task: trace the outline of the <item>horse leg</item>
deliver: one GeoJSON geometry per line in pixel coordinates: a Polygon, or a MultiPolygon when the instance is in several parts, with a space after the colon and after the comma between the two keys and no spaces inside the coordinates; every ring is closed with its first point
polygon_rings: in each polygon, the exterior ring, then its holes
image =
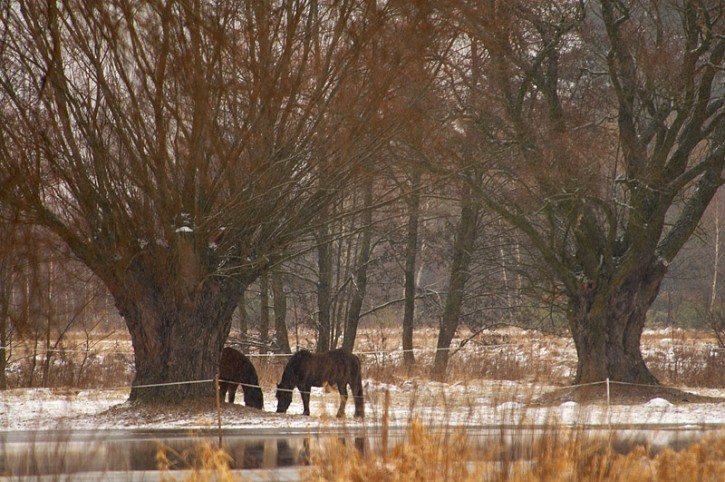
{"type": "Polygon", "coordinates": [[[310,399],[311,389],[310,385],[305,387],[298,387],[300,392],[303,403],[303,415],[310,415],[310,399]]]}
{"type": "Polygon", "coordinates": [[[229,387],[229,403],[234,403],[236,391],[239,385],[235,384],[230,384],[229,387]]]}
{"type": "Polygon", "coordinates": [[[242,385],[241,388],[242,388],[245,406],[249,406],[250,404],[250,387],[246,386],[247,385],[242,385]]]}
{"type": "Polygon", "coordinates": [[[220,382],[219,387],[220,395],[220,399],[221,401],[225,401],[226,396],[229,385],[225,382],[220,382]]]}
{"type": "Polygon", "coordinates": [[[364,400],[362,384],[361,378],[358,377],[351,385],[355,406],[355,417],[364,418],[364,400]]]}
{"type": "Polygon", "coordinates": [[[338,389],[340,396],[340,403],[339,408],[337,414],[337,418],[345,418],[345,407],[348,397],[347,386],[346,382],[338,384],[338,389]]]}

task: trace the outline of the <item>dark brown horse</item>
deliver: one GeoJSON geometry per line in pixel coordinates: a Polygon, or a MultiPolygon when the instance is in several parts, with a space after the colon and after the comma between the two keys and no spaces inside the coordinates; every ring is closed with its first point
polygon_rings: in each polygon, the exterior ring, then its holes
{"type": "Polygon", "coordinates": [[[344,417],[344,410],[348,395],[347,386],[350,385],[355,403],[355,417],[364,417],[364,404],[360,361],[358,357],[344,350],[338,349],[323,353],[312,353],[306,350],[301,350],[292,356],[285,367],[281,380],[277,387],[276,396],[278,400],[277,413],[286,413],[292,399],[292,392],[295,387],[299,390],[303,403],[303,415],[310,415],[309,403],[311,386],[321,387],[325,384],[338,388],[340,396],[340,404],[337,417],[344,417]]]}
{"type": "Polygon", "coordinates": [[[228,403],[234,403],[235,395],[237,389],[240,383],[243,389],[245,405],[251,407],[259,409],[263,409],[263,395],[259,383],[256,371],[250,360],[242,352],[230,347],[225,347],[221,353],[219,374],[220,382],[220,396],[223,401],[229,392],[228,403]]]}

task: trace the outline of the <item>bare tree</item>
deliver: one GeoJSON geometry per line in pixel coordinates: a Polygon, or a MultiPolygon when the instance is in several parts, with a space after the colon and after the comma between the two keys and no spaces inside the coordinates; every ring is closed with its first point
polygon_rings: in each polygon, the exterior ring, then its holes
{"type": "Polygon", "coordinates": [[[17,226],[9,223],[0,222],[0,263],[0,389],[8,389],[7,373],[6,369],[11,352],[11,344],[13,331],[13,324],[11,320],[11,305],[13,298],[13,288],[17,274],[17,257],[15,248],[18,241],[17,226]]]}
{"type": "Polygon", "coordinates": [[[212,378],[237,305],[245,288],[281,257],[291,242],[314,226],[319,212],[352,181],[386,136],[377,106],[385,96],[388,80],[394,76],[396,58],[370,65],[362,54],[371,39],[383,30],[390,14],[384,5],[355,2],[236,2],[187,0],[179,2],[114,0],[106,2],[20,0],[3,3],[0,60],[0,181],[2,198],[28,220],[53,230],[109,288],[132,336],[136,372],[130,398],[143,401],[178,400],[212,394],[211,384],[163,384],[212,378]]]}
{"type": "Polygon", "coordinates": [[[354,251],[355,261],[354,269],[350,276],[352,294],[345,318],[344,333],[342,348],[352,352],[354,348],[363,304],[366,295],[368,282],[368,273],[372,250],[373,224],[373,181],[371,177],[364,184],[363,202],[361,220],[359,247],[354,251]]]}
{"type": "Polygon", "coordinates": [[[416,266],[418,259],[418,237],[420,214],[420,201],[421,175],[419,171],[415,169],[410,180],[410,191],[407,197],[407,204],[408,216],[406,234],[405,261],[404,268],[404,308],[402,328],[402,343],[404,362],[407,367],[414,365],[415,361],[413,339],[415,315],[416,281],[416,266]]]}
{"type": "MultiPolygon", "coordinates": [[[[317,237],[317,258],[318,270],[317,293],[318,331],[316,351],[323,352],[330,350],[332,341],[332,329],[333,329],[331,317],[332,299],[333,295],[332,290],[333,269],[332,242],[329,225],[326,224],[320,227],[317,237]]],[[[325,214],[329,214],[328,210],[325,214]]]]}
{"type": "Polygon", "coordinates": [[[466,285],[470,276],[470,268],[477,235],[477,227],[480,209],[480,204],[470,196],[470,188],[466,185],[462,190],[462,194],[460,202],[460,216],[457,223],[451,258],[450,276],[444,310],[440,322],[433,373],[437,377],[442,377],[445,373],[449,357],[448,351],[452,340],[455,335],[461,316],[466,290],[466,285]]]}
{"type": "Polygon", "coordinates": [[[725,159],[725,105],[722,101],[725,19],[722,2],[659,2],[602,0],[598,2],[456,2],[456,10],[445,10],[464,37],[478,41],[484,81],[478,88],[489,122],[477,124],[482,134],[493,140],[503,154],[494,175],[501,190],[473,184],[476,195],[487,209],[497,212],[524,233],[568,303],[568,324],[578,352],[577,383],[611,380],[647,384],[658,384],[642,359],[640,340],[648,309],[657,295],[668,266],[690,236],[721,182],[725,159]]]}

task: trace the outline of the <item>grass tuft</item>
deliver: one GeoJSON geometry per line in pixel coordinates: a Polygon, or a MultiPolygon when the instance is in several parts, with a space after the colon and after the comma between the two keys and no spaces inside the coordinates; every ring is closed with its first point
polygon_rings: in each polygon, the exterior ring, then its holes
{"type": "Polygon", "coordinates": [[[233,472],[230,465],[231,457],[227,452],[206,441],[202,441],[190,449],[185,450],[180,454],[166,447],[159,448],[156,455],[156,460],[161,482],[229,482],[241,480],[233,472]],[[176,466],[179,460],[184,461],[185,466],[181,467],[176,466]],[[181,478],[177,478],[171,471],[177,472],[181,478]]]}
{"type": "Polygon", "coordinates": [[[494,441],[478,448],[463,429],[433,429],[414,421],[408,428],[405,439],[388,451],[363,452],[336,439],[325,443],[311,455],[311,467],[303,475],[303,480],[309,482],[367,481],[371,480],[389,482],[413,480],[426,482],[461,481],[524,482],[568,482],[581,480],[607,482],[713,482],[725,480],[725,437],[706,440],[679,451],[668,448],[656,453],[644,444],[636,445],[623,453],[615,449],[608,437],[592,438],[582,431],[571,432],[555,429],[534,441],[527,449],[513,457],[503,441],[494,441]]]}

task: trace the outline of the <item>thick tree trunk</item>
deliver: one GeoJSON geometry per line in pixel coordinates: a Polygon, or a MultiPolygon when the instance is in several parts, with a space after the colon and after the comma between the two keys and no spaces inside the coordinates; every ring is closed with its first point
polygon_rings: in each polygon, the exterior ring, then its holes
{"type": "MultiPolygon", "coordinates": [[[[134,321],[133,316],[125,315],[134,346],[136,372],[129,400],[137,400],[147,402],[180,402],[187,399],[214,395],[213,380],[218,368],[219,356],[230,327],[230,320],[226,323],[221,320],[212,320],[204,314],[204,310],[199,310],[192,313],[177,312],[175,318],[169,317],[162,320],[134,321]],[[158,340],[149,340],[150,330],[158,340]]],[[[137,312],[147,311],[146,303],[137,303],[133,310],[137,312]]]]}
{"type": "Polygon", "coordinates": [[[202,396],[212,396],[214,392],[213,383],[181,383],[213,379],[217,371],[220,353],[231,326],[231,314],[234,304],[225,302],[221,296],[207,295],[205,301],[193,309],[179,309],[150,297],[145,297],[126,304],[122,302],[118,306],[126,321],[134,346],[136,372],[130,396],[130,400],[177,402],[202,396]],[[163,385],[177,382],[179,385],[163,385]]]}
{"type": "Polygon", "coordinates": [[[581,293],[573,297],[570,318],[572,333],[578,356],[578,361],[575,384],[599,382],[606,380],[639,384],[654,385],[659,383],[646,366],[641,354],[641,337],[646,319],[647,311],[656,297],[666,269],[661,263],[653,262],[645,268],[633,272],[617,287],[582,289],[581,293]]]}
{"type": "Polygon", "coordinates": [[[232,315],[245,288],[254,278],[250,275],[247,279],[207,276],[201,259],[191,250],[191,245],[180,242],[179,250],[172,256],[162,250],[139,255],[125,272],[122,283],[115,282],[111,277],[107,277],[109,287],[120,313],[124,318],[130,334],[134,350],[136,371],[129,400],[148,402],[181,402],[187,399],[214,396],[213,380],[217,372],[220,354],[232,324],[232,315]]]}

